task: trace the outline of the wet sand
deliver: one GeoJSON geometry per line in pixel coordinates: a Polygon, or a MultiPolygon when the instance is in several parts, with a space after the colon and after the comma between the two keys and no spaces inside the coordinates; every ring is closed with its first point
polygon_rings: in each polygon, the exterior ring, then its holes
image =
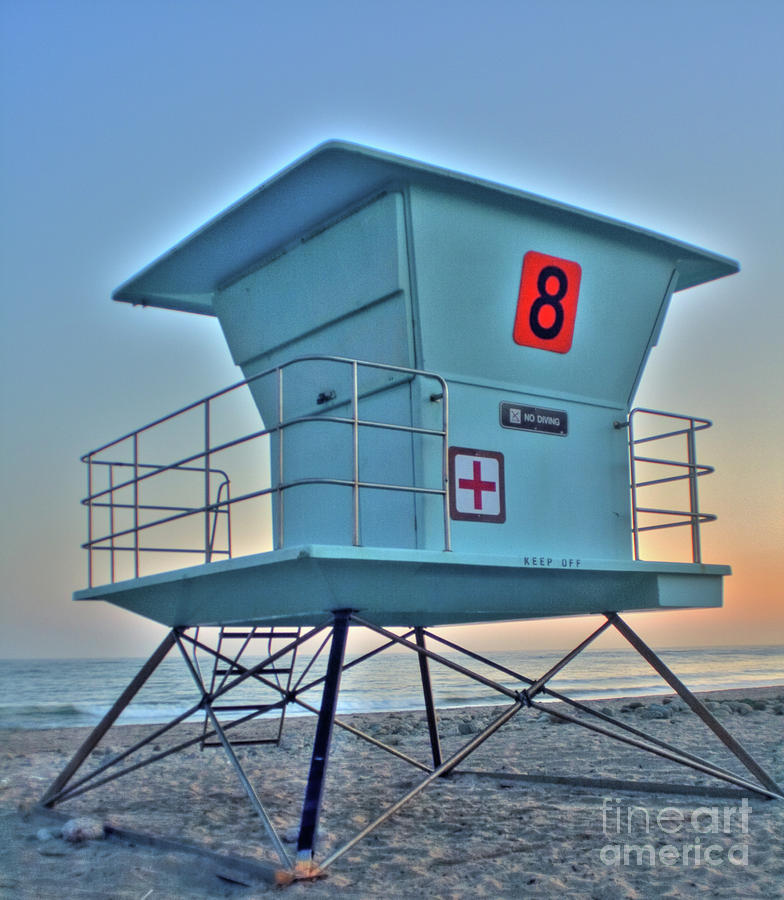
{"type": "MultiPolygon", "coordinates": [[[[447,778],[439,778],[379,828],[337,860],[323,880],[276,888],[272,876],[279,863],[223,749],[195,746],[58,806],[58,818],[37,812],[35,804],[89,732],[83,729],[0,732],[0,826],[5,850],[0,883],[0,896],[18,898],[125,898],[256,897],[275,892],[293,897],[559,897],[784,897],[784,802],[725,795],[729,785],[533,709],[523,709],[447,778]],[[111,835],[74,844],[60,837],[64,821],[82,815],[97,825],[166,837],[220,854],[262,863],[256,869],[162,843],[152,845],[111,835]],[[558,777],[680,784],[683,792],[630,792],[618,784],[558,783],[558,777]]],[[[423,772],[336,727],[327,778],[317,858],[324,859],[427,776],[423,772]]],[[[289,853],[293,856],[315,719],[289,718],[281,745],[240,748],[236,750],[289,853]]],[[[784,686],[704,694],[720,720],[779,784],[784,786],[784,686]]],[[[676,697],[595,700],[591,704],[650,734],[746,776],[744,768],[676,697]]],[[[424,712],[354,715],[345,720],[426,764],[431,764],[424,712]]],[[[445,709],[438,714],[445,758],[476,736],[504,707],[445,709]]],[[[89,770],[154,727],[124,726],[111,729],[86,765],[89,770]]],[[[153,745],[163,751],[171,740],[167,734],[153,745]]],[[[194,733],[194,726],[181,726],[176,737],[194,733]]]]}

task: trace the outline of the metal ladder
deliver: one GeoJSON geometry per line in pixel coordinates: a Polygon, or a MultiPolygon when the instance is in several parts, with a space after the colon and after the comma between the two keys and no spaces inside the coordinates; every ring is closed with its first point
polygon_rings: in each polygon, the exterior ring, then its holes
{"type": "MultiPolygon", "coordinates": [[[[209,690],[210,696],[222,688],[230,677],[240,675],[250,664],[239,663],[243,656],[270,656],[289,642],[296,641],[302,630],[298,628],[255,626],[249,627],[227,626],[219,629],[209,690]],[[231,662],[222,659],[220,655],[230,658],[231,662]]],[[[232,746],[246,746],[264,744],[279,744],[282,734],[287,703],[280,693],[270,688],[270,694],[277,698],[270,702],[224,703],[211,703],[211,710],[217,716],[228,713],[241,717],[253,716],[248,723],[238,727],[227,732],[227,737],[232,746]],[[258,732],[259,718],[264,714],[278,709],[277,728],[267,729],[266,736],[248,733],[248,725],[255,725],[258,732]]],[[[258,675],[273,679],[282,691],[290,691],[298,647],[294,645],[290,651],[259,671],[258,675]]],[[[222,746],[218,740],[208,740],[209,718],[206,710],[200,748],[222,746]]],[[[257,689],[264,690],[263,686],[256,682],[257,689]]],[[[264,717],[265,724],[270,722],[270,717],[264,717]]]]}

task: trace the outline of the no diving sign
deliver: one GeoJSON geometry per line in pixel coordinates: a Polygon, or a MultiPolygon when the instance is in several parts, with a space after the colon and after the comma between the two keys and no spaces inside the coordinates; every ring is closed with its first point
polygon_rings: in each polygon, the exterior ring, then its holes
{"type": "Polygon", "coordinates": [[[452,519],[485,522],[503,523],[505,519],[504,464],[503,454],[496,452],[450,446],[449,454],[450,514],[452,519]]]}

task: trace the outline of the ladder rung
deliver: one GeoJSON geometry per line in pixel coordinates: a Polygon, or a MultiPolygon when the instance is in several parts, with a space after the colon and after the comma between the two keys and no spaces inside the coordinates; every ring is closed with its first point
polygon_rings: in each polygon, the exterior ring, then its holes
{"type": "MultiPolygon", "coordinates": [[[[288,674],[292,671],[291,668],[264,668],[257,670],[257,674],[288,674]]],[[[235,666],[227,669],[215,669],[215,675],[238,674],[242,674],[243,670],[235,666]]]]}
{"type": "MultiPolygon", "coordinates": [[[[230,746],[272,744],[278,744],[278,738],[271,738],[269,739],[253,739],[229,741],[230,746]]],[[[222,747],[223,745],[219,742],[205,742],[201,745],[204,747],[222,747]]]]}
{"type": "Polygon", "coordinates": [[[255,638],[270,639],[287,638],[285,639],[295,638],[299,636],[297,632],[257,632],[234,631],[230,632],[222,632],[221,639],[238,639],[255,638]]]}
{"type": "Polygon", "coordinates": [[[214,711],[242,711],[251,710],[268,711],[273,709],[277,709],[281,707],[281,703],[276,703],[272,704],[230,704],[212,705],[211,708],[214,711]]]}

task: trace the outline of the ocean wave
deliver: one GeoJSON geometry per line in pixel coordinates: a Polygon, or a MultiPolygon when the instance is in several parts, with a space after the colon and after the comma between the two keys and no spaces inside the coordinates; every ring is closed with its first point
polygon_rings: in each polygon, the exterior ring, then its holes
{"type": "MultiPolygon", "coordinates": [[[[0,728],[30,729],[97,725],[138,670],[139,660],[70,660],[57,662],[58,684],[52,682],[52,663],[0,660],[0,728]]],[[[700,691],[782,684],[784,668],[784,647],[752,648],[667,648],[660,652],[691,690],[700,691]]],[[[548,687],[575,699],[668,694],[671,690],[632,650],[588,651],[548,683],[548,687]]],[[[341,712],[367,712],[423,708],[422,686],[415,658],[370,659],[360,668],[346,670],[338,705],[341,712]]],[[[162,724],[189,710],[200,698],[181,660],[166,660],[119,718],[120,724],[162,724]]],[[[507,702],[507,698],[447,668],[435,664],[430,668],[438,707],[472,706],[507,702]]],[[[532,678],[549,669],[560,654],[556,651],[536,652],[488,651],[489,659],[532,678]]],[[[504,673],[478,664],[477,671],[518,691],[527,686],[504,673]]],[[[236,696],[240,702],[266,702],[255,684],[246,684],[236,696]]],[[[322,692],[318,686],[304,698],[317,707],[322,692]]],[[[291,705],[286,715],[304,715],[303,711],[291,705]]],[[[190,720],[203,721],[203,712],[195,712],[190,720]]],[[[463,663],[460,654],[444,654],[463,663]]],[[[298,671],[307,663],[298,659],[298,671]]]]}
{"type": "Polygon", "coordinates": [[[27,717],[33,718],[45,715],[53,715],[65,718],[82,715],[84,711],[80,706],[72,703],[35,703],[31,704],[8,704],[0,705],[0,723],[7,718],[16,717],[22,718],[27,717]]]}
{"type": "MultiPolygon", "coordinates": [[[[110,705],[51,702],[53,703],[37,702],[24,704],[0,704],[0,728],[34,728],[87,726],[97,724],[104,717],[111,707],[110,705]]],[[[132,704],[125,709],[119,719],[120,723],[152,724],[168,721],[185,712],[187,707],[175,707],[168,705],[136,705],[132,704]]]]}

